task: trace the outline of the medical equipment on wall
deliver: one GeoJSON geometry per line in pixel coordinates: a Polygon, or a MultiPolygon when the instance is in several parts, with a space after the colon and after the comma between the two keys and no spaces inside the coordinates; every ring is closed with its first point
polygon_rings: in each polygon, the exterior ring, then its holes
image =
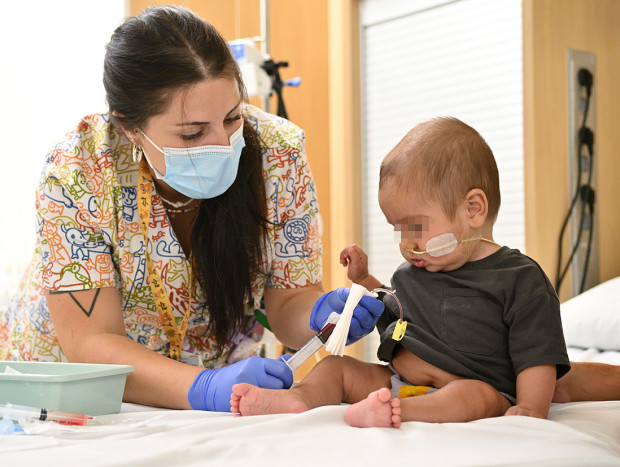
{"type": "Polygon", "coordinates": [[[288,67],[288,62],[281,61],[276,63],[269,54],[259,50],[256,46],[256,41],[263,39],[259,38],[255,39],[240,39],[229,42],[231,48],[235,59],[239,65],[248,96],[249,97],[258,97],[262,98],[266,105],[264,110],[269,111],[268,104],[270,98],[275,92],[277,99],[277,115],[284,118],[288,118],[283,98],[282,90],[284,86],[298,87],[301,83],[301,78],[297,77],[289,80],[283,81],[280,76],[279,69],[281,68],[288,67]]]}
{"type": "Polygon", "coordinates": [[[594,217],[595,193],[593,177],[594,143],[594,132],[588,124],[588,116],[591,111],[593,95],[592,90],[594,80],[593,73],[584,66],[575,72],[569,69],[569,80],[574,79],[579,86],[575,88],[579,94],[578,110],[572,112],[581,114],[581,122],[576,121],[574,134],[575,144],[575,153],[569,162],[574,173],[572,188],[573,192],[568,211],[563,221],[559,237],[555,288],[558,292],[572,264],[573,284],[573,296],[585,290],[588,271],[592,256],[595,221],[594,217]],[[569,224],[572,224],[572,245],[566,264],[562,267],[562,254],[563,238],[569,224]],[[583,232],[587,232],[587,240],[582,240],[583,232]]]}

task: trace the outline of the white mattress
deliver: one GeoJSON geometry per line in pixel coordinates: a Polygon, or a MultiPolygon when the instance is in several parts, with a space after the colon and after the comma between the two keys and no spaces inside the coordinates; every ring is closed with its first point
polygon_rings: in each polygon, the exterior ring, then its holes
{"type": "MultiPolygon", "coordinates": [[[[250,417],[237,417],[227,414],[186,411],[158,410],[131,404],[123,404],[121,414],[97,417],[98,426],[65,428],[52,423],[37,424],[29,436],[0,436],[0,457],[2,465],[23,466],[87,465],[93,466],[142,465],[306,465],[429,465],[454,466],[620,466],[620,401],[553,404],[547,420],[524,417],[501,417],[465,423],[434,424],[417,422],[405,422],[400,429],[380,428],[362,429],[349,427],[344,420],[345,406],[322,407],[302,414],[271,415],[250,417]]],[[[604,359],[594,350],[571,349],[572,357],[587,360],[604,359]]],[[[603,356],[620,359],[620,352],[603,356]]]]}
{"type": "Polygon", "coordinates": [[[322,407],[302,414],[237,417],[231,415],[188,411],[143,410],[141,406],[123,404],[122,414],[97,417],[102,426],[65,429],[49,423],[44,426],[54,429],[31,436],[0,436],[0,457],[2,465],[23,466],[87,465],[92,466],[139,465],[372,465],[510,466],[550,465],[557,466],[620,466],[620,402],[592,402],[554,405],[547,420],[524,417],[502,417],[458,424],[404,423],[400,429],[379,428],[363,429],[349,427],[344,420],[345,406],[322,407]]]}

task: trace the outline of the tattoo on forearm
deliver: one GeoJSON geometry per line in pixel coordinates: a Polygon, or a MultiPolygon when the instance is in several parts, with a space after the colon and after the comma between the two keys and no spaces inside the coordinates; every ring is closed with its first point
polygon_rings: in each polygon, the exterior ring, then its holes
{"type": "Polygon", "coordinates": [[[68,291],[49,291],[49,295],[56,294],[63,294],[68,293],[69,295],[87,317],[90,317],[94,308],[96,302],[101,289],[97,288],[93,299],[88,310],[79,302],[71,291],[67,292],[68,291]]]}

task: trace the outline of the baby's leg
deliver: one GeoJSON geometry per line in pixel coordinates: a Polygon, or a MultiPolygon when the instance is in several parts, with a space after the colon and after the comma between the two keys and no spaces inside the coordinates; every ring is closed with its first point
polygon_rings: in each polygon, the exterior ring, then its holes
{"type": "Polygon", "coordinates": [[[355,403],[367,397],[369,393],[382,387],[389,387],[391,371],[382,365],[366,363],[347,356],[343,357],[329,356],[320,361],[310,373],[294,388],[287,390],[273,390],[260,388],[244,383],[234,385],[231,397],[231,411],[243,415],[252,415],[274,413],[296,413],[305,411],[315,407],[327,405],[336,405],[342,402],[355,403]]]}
{"type": "Polygon", "coordinates": [[[436,391],[420,396],[405,398],[400,400],[402,421],[418,421],[438,423],[453,422],[466,422],[479,419],[502,416],[511,406],[507,399],[491,386],[481,381],[465,379],[459,379],[451,382],[436,391]]]}

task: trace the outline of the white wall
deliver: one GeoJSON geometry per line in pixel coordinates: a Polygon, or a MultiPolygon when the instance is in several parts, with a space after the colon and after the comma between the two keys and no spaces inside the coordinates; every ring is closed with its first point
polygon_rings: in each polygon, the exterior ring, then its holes
{"type": "Polygon", "coordinates": [[[125,13],[125,0],[20,0],[2,3],[0,18],[0,140],[2,144],[0,160],[0,209],[2,228],[0,247],[0,304],[4,303],[10,290],[14,288],[21,272],[30,258],[34,242],[34,193],[45,156],[56,140],[76,126],[82,115],[107,110],[102,82],[104,49],[113,31],[123,20],[125,13]]]}

